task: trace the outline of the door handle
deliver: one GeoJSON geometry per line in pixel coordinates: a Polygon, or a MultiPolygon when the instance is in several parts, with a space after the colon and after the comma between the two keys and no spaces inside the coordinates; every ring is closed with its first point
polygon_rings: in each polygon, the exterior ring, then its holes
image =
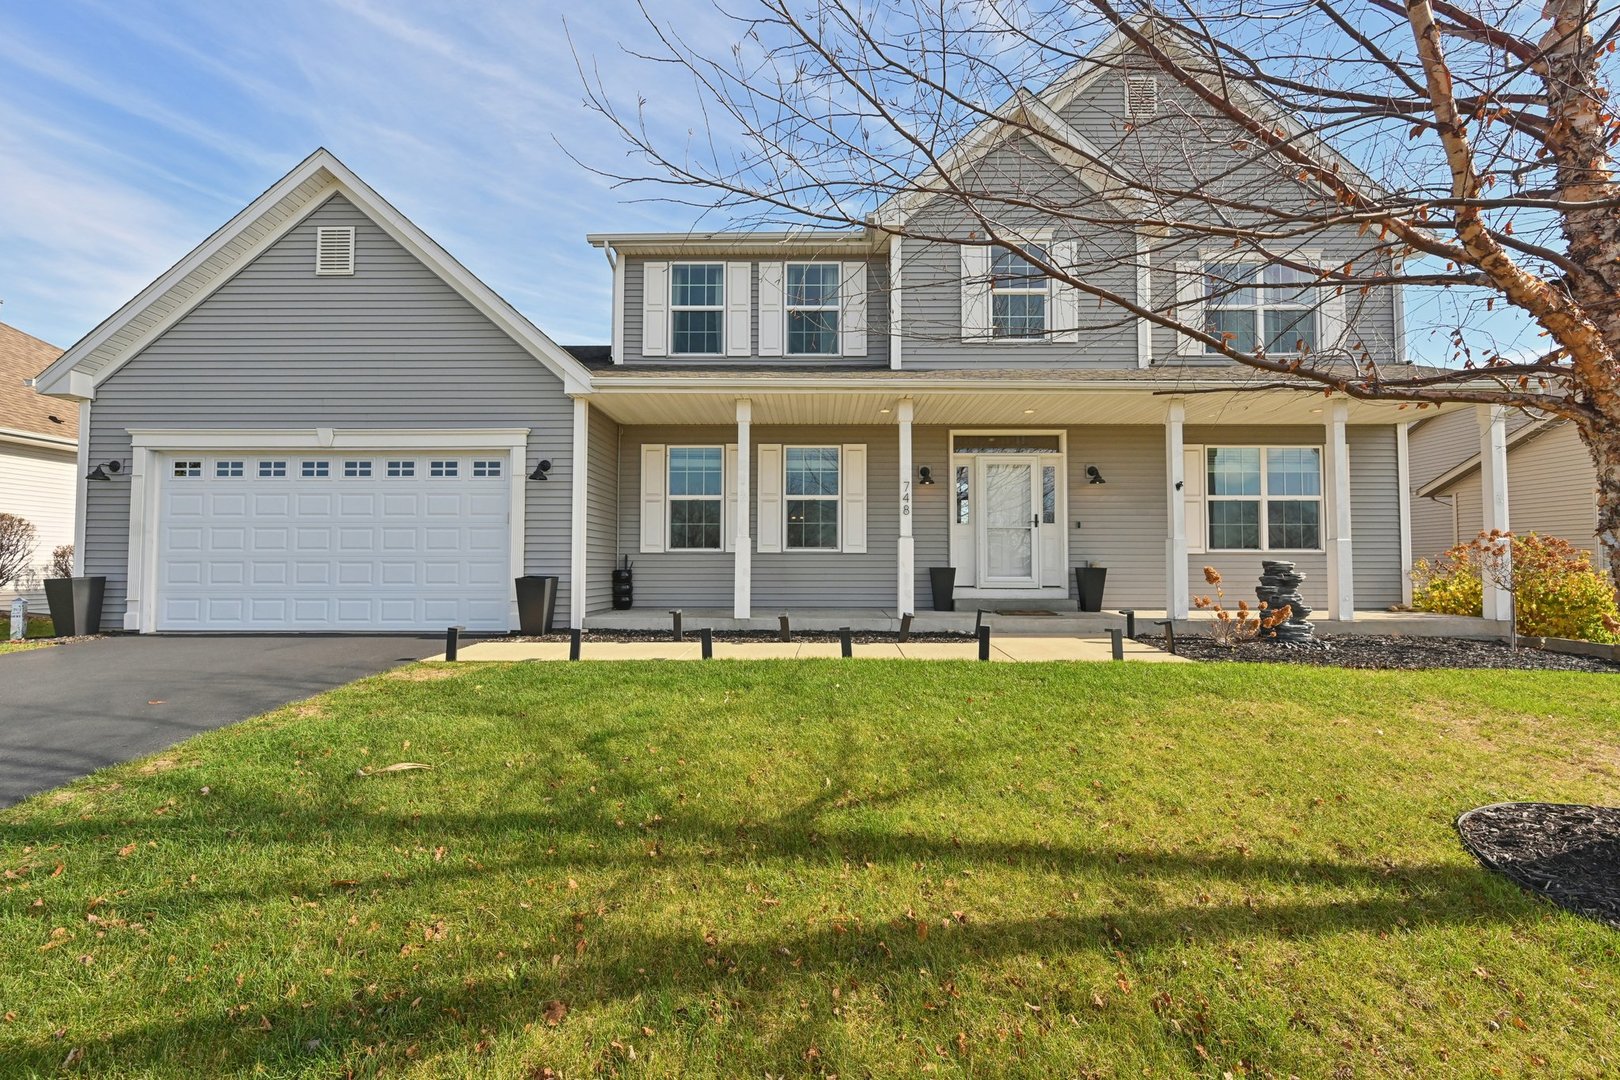
{"type": "Polygon", "coordinates": [[[1032,527],[1038,528],[1041,523],[1041,519],[1039,515],[1037,515],[1032,517],[1032,527]]]}

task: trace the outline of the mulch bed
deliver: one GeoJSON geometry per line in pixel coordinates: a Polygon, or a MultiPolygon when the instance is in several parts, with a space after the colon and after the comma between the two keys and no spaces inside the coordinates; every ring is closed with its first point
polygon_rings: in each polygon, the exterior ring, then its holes
{"type": "Polygon", "coordinates": [[[1455,825],[1464,845],[1485,868],[1506,876],[1530,892],[1570,911],[1620,930],[1620,809],[1579,805],[1535,803],[1500,803],[1471,810],[1460,816],[1455,825]]]}
{"type": "MultiPolygon", "coordinates": [[[[1504,642],[1425,637],[1337,635],[1320,637],[1314,646],[1292,648],[1269,642],[1252,642],[1232,647],[1217,646],[1208,636],[1180,634],[1176,640],[1178,654],[1202,661],[1289,663],[1350,668],[1414,670],[1444,668],[1538,670],[1612,673],[1620,671],[1620,664],[1594,658],[1521,647],[1515,652],[1504,642]]],[[[1138,636],[1139,641],[1163,649],[1164,638],[1157,636],[1138,636]]]]}
{"type": "MultiPolygon", "coordinates": [[[[659,643],[673,641],[670,630],[644,631],[605,629],[586,630],[582,634],[582,642],[608,642],[659,643]]],[[[712,639],[717,642],[746,643],[777,642],[779,638],[776,630],[715,630],[712,639]]],[[[912,632],[907,639],[912,642],[973,643],[976,637],[969,633],[938,632],[912,632]]],[[[793,630],[790,640],[795,643],[836,643],[841,640],[837,631],[807,631],[793,630]]],[[[890,644],[898,641],[898,633],[886,631],[853,631],[851,637],[853,644],[890,644]]],[[[569,642],[570,634],[565,631],[539,636],[514,636],[504,639],[521,642],[569,642]]],[[[684,629],[685,642],[698,642],[700,625],[689,622],[684,629]]]]}

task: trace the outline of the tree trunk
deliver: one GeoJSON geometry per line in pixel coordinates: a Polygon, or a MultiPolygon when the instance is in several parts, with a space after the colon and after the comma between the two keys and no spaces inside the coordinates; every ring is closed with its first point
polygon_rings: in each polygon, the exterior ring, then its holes
{"type": "Polygon", "coordinates": [[[1606,420],[1579,424],[1580,434],[1591,454],[1597,479],[1597,521],[1596,536],[1608,563],[1610,575],[1616,589],[1620,592],[1620,424],[1606,420]]]}

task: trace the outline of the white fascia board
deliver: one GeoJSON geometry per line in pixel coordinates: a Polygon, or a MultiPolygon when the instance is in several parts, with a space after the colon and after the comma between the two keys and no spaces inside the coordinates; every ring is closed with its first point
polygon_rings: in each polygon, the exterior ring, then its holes
{"type": "Polygon", "coordinates": [[[25,430],[0,427],[0,442],[39,448],[64,451],[71,453],[75,451],[78,445],[78,440],[70,438],[54,436],[25,430]]]}
{"type": "MultiPolygon", "coordinates": [[[[561,379],[566,393],[586,393],[590,387],[590,372],[379,195],[324,147],[310,156],[74,346],[35,379],[39,392],[55,396],[94,397],[68,384],[65,377],[76,373],[73,368],[154,302],[236,238],[257,218],[323,170],[333,181],[311,195],[304,206],[235,261],[234,265],[174,310],[143,339],[148,341],[190,312],[269,245],[299,223],[334,194],[343,194],[389,235],[561,379]]],[[[99,385],[141,349],[137,343],[94,375],[91,385],[99,385]]]]}
{"type": "Polygon", "coordinates": [[[833,250],[873,253],[881,249],[885,239],[873,229],[864,229],[858,232],[826,230],[688,233],[587,234],[586,241],[592,246],[632,255],[685,251],[718,254],[766,249],[780,249],[786,252],[815,252],[833,250]]]}
{"type": "Polygon", "coordinates": [[[134,450],[268,450],[291,449],[355,450],[416,449],[506,449],[525,446],[530,428],[375,428],[182,429],[128,428],[134,450]]]}

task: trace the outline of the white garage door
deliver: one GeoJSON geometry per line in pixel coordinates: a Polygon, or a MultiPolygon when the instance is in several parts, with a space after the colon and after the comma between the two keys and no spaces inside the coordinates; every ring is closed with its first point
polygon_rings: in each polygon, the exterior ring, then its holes
{"type": "Polygon", "coordinates": [[[160,630],[348,631],[437,630],[453,625],[482,630],[507,630],[511,582],[509,552],[510,477],[507,456],[501,451],[297,454],[236,453],[171,455],[160,459],[156,627],[160,630]]]}

